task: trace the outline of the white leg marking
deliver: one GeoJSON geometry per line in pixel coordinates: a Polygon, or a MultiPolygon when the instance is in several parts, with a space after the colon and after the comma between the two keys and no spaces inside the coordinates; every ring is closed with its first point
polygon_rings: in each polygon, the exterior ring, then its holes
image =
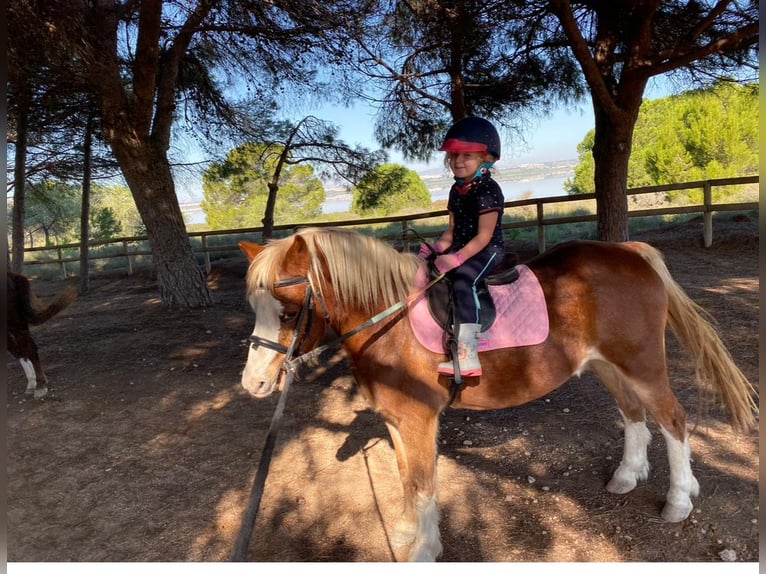
{"type": "Polygon", "coordinates": [[[434,561],[442,552],[442,545],[440,540],[439,525],[439,510],[436,498],[435,492],[430,498],[423,495],[419,495],[416,504],[418,519],[417,530],[415,534],[415,539],[409,555],[409,560],[417,562],[434,561]]]}
{"type": "Polygon", "coordinates": [[[606,487],[607,491],[617,494],[626,494],[635,488],[638,481],[647,479],[650,467],[647,456],[647,447],[651,440],[651,434],[644,421],[635,422],[630,420],[620,411],[624,421],[624,449],[622,461],[606,487]]]}
{"type": "Polygon", "coordinates": [[[687,434],[683,442],[678,440],[663,428],[660,428],[667,446],[670,474],[670,486],[666,496],[666,503],[661,514],[663,519],[669,522],[679,522],[686,519],[692,511],[693,507],[691,496],[697,496],[699,492],[699,485],[691,470],[690,459],[690,445],[687,434]]]}
{"type": "Polygon", "coordinates": [[[408,520],[407,518],[403,517],[397,523],[392,534],[391,539],[392,546],[396,548],[400,548],[411,544],[415,539],[418,529],[417,521],[408,520]]]}
{"type": "Polygon", "coordinates": [[[27,382],[26,395],[34,395],[37,384],[37,381],[35,372],[34,367],[31,361],[27,359],[21,358],[19,361],[22,367],[27,378],[27,382]]]}

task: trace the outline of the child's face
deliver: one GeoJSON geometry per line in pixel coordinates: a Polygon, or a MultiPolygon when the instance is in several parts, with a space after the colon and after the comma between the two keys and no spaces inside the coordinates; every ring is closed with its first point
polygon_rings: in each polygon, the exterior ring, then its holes
{"type": "Polygon", "coordinates": [[[449,166],[453,174],[457,178],[473,178],[484,161],[484,154],[475,152],[462,152],[458,153],[450,153],[448,157],[449,166]]]}

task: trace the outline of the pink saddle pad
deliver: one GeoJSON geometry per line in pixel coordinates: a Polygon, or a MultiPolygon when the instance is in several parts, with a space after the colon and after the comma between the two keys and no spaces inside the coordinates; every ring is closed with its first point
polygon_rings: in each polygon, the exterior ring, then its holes
{"type": "MultiPolygon", "coordinates": [[[[542,289],[534,273],[526,265],[518,265],[519,278],[511,284],[488,287],[496,308],[496,319],[489,329],[481,334],[479,345],[479,352],[498,349],[539,344],[547,338],[549,330],[548,313],[542,289]]],[[[429,310],[426,294],[422,294],[409,305],[409,320],[416,337],[423,346],[435,353],[444,353],[443,330],[433,318],[429,310]]],[[[427,283],[425,269],[422,265],[416,277],[417,288],[422,289],[427,283]]]]}

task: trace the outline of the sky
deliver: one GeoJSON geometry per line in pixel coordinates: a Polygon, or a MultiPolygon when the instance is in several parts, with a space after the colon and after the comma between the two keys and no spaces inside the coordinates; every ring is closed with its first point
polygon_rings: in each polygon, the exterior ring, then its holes
{"type": "MultiPolygon", "coordinates": [[[[525,134],[526,146],[521,143],[508,144],[506,136],[500,129],[504,147],[502,160],[497,165],[513,166],[518,164],[577,159],[576,147],[584,138],[587,132],[592,129],[594,123],[591,103],[587,101],[577,106],[557,109],[550,117],[534,120],[525,134]]],[[[358,104],[351,108],[338,106],[326,106],[315,114],[321,118],[337,125],[340,131],[339,137],[349,144],[360,144],[375,150],[379,147],[373,139],[374,109],[358,104]]],[[[427,166],[405,162],[397,152],[389,152],[389,158],[392,162],[404,164],[417,171],[422,167],[441,166],[442,159],[439,155],[427,166]]]]}
{"type": "MultiPolygon", "coordinates": [[[[503,143],[503,156],[496,165],[500,168],[514,166],[521,164],[563,160],[572,160],[577,158],[576,148],[594,124],[592,108],[589,100],[576,107],[557,109],[550,117],[533,121],[525,136],[526,146],[522,147],[520,143],[509,145],[502,130],[500,132],[503,143]]],[[[375,109],[361,104],[356,104],[350,108],[328,105],[310,112],[321,119],[332,123],[339,127],[339,138],[351,145],[359,144],[370,149],[379,149],[379,144],[373,138],[375,109]]],[[[389,151],[389,161],[403,165],[415,171],[420,172],[434,168],[443,168],[443,157],[437,153],[430,163],[405,161],[398,152],[389,151]]],[[[185,182],[179,189],[182,202],[200,200],[202,196],[201,182],[185,182]]]]}
{"type": "MultiPolygon", "coordinates": [[[[500,132],[504,147],[504,152],[498,167],[542,162],[577,159],[577,146],[594,126],[594,117],[590,95],[586,97],[580,104],[557,108],[549,117],[533,120],[525,133],[526,147],[519,143],[508,145],[505,135],[501,129],[500,132]]],[[[360,144],[371,149],[378,149],[379,145],[374,141],[373,132],[375,109],[358,102],[351,108],[327,105],[313,113],[322,119],[336,124],[340,130],[339,137],[349,144],[360,144]]],[[[644,100],[665,97],[674,91],[673,87],[662,77],[651,78],[644,93],[644,100]]],[[[391,151],[388,158],[393,162],[402,164],[419,172],[424,166],[420,164],[410,165],[401,159],[401,155],[391,151]]],[[[442,159],[438,153],[429,166],[442,166],[442,159]]]]}
{"type": "MultiPolygon", "coordinates": [[[[594,118],[590,97],[586,97],[580,104],[557,108],[547,117],[532,120],[525,134],[526,146],[519,142],[509,144],[502,128],[500,132],[503,143],[503,156],[496,165],[500,168],[532,163],[577,159],[577,146],[594,126],[594,118]]],[[[303,111],[338,126],[340,139],[351,145],[359,144],[370,149],[380,149],[373,137],[375,110],[373,106],[358,102],[350,107],[327,104],[317,109],[303,111]]],[[[443,168],[443,157],[437,153],[429,164],[405,161],[398,152],[389,151],[389,161],[403,165],[418,172],[422,172],[434,168],[443,168]]],[[[649,82],[643,99],[653,99],[667,96],[672,90],[662,79],[657,78],[649,82]]],[[[182,186],[181,201],[198,200],[202,198],[201,181],[182,186]]]]}

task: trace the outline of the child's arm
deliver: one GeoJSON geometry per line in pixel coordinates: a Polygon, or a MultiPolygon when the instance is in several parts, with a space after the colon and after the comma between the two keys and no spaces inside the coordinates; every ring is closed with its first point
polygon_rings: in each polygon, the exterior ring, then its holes
{"type": "Polygon", "coordinates": [[[438,253],[442,253],[448,249],[452,244],[453,240],[454,220],[454,216],[451,211],[449,214],[449,223],[448,228],[444,231],[440,237],[431,247],[438,253]]]}
{"type": "Polygon", "coordinates": [[[499,214],[497,211],[490,211],[479,216],[479,227],[477,235],[462,248],[457,252],[439,256],[434,263],[439,272],[444,273],[461,265],[466,261],[478,253],[488,245],[491,239],[499,214]]]}

